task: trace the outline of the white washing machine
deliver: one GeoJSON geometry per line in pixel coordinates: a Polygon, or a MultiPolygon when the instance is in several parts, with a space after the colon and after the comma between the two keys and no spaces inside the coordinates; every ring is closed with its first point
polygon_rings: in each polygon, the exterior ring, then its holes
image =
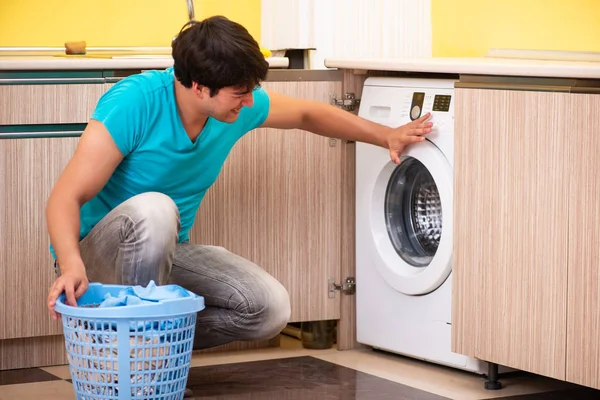
{"type": "Polygon", "coordinates": [[[356,143],[356,212],[357,338],[359,342],[379,349],[482,374],[487,373],[488,363],[451,352],[452,249],[453,145],[454,80],[371,77],[365,81],[359,112],[360,117],[391,127],[399,127],[428,112],[432,113],[433,130],[424,142],[413,144],[405,148],[399,165],[392,163],[388,149],[362,143],[356,143]]]}

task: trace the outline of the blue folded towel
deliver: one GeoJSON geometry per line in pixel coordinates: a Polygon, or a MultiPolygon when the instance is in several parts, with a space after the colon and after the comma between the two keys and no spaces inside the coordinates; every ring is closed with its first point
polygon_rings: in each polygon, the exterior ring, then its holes
{"type": "Polygon", "coordinates": [[[173,299],[186,297],[190,297],[189,292],[177,285],[169,285],[157,286],[154,281],[150,281],[147,287],[137,286],[130,286],[120,291],[118,295],[115,297],[108,293],[104,296],[104,300],[98,307],[109,307],[124,306],[146,304],[151,304],[161,300],[173,299]]]}
{"type": "MultiPolygon", "coordinates": [[[[137,286],[129,286],[121,290],[116,297],[107,292],[99,307],[114,307],[129,306],[145,304],[155,304],[161,300],[173,299],[193,296],[189,292],[177,285],[169,285],[157,286],[154,281],[150,281],[147,287],[137,286]]],[[[130,322],[130,331],[144,331],[148,334],[152,334],[152,332],[176,329],[184,324],[183,319],[163,319],[160,322],[152,319],[144,318],[144,319],[130,322]]],[[[113,330],[118,329],[114,323],[113,330]]]]}

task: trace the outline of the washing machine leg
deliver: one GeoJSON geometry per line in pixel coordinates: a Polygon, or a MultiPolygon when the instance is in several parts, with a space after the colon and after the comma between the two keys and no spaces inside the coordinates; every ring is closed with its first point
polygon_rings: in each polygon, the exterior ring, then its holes
{"type": "Polygon", "coordinates": [[[487,379],[485,382],[485,389],[488,390],[498,390],[502,388],[502,384],[501,383],[498,379],[498,364],[494,363],[488,363],[488,374],[487,379]]]}

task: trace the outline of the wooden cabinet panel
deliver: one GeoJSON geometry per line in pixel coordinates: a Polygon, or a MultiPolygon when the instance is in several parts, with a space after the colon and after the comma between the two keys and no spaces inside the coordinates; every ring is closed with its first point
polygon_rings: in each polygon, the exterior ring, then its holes
{"type": "Polygon", "coordinates": [[[57,335],[38,337],[32,337],[17,339],[0,340],[0,371],[5,370],[26,368],[55,365],[61,365],[68,364],[64,337],[61,330],[61,335],[57,335]]]}
{"type": "Polygon", "coordinates": [[[600,389],[600,201],[600,113],[600,95],[580,94],[572,94],[569,114],[569,126],[565,135],[570,144],[572,168],[569,187],[569,254],[568,275],[567,360],[566,373],[568,381],[600,389]]]}
{"type": "Polygon", "coordinates": [[[455,96],[454,244],[453,253],[453,351],[508,366],[560,379],[565,379],[567,319],[567,270],[569,233],[567,220],[570,173],[567,147],[574,138],[574,120],[569,113],[569,93],[510,91],[457,88],[455,96]]]}
{"type": "MultiPolygon", "coordinates": [[[[199,211],[191,236],[191,242],[224,246],[231,251],[251,260],[269,272],[285,286],[290,294],[292,306],[292,321],[336,319],[340,318],[340,292],[332,299],[328,297],[328,278],[341,279],[341,238],[342,145],[339,141],[332,147],[328,138],[296,130],[258,129],[249,133],[234,147],[216,183],[209,191],[199,211]]],[[[329,102],[329,93],[341,93],[341,82],[265,82],[263,87],[288,95],[305,99],[329,102]]]]}
{"type": "Polygon", "coordinates": [[[72,123],[87,123],[100,97],[107,89],[106,84],[58,84],[54,85],[36,84],[26,85],[0,85],[0,125],[37,124],[72,123]]]}
{"type": "Polygon", "coordinates": [[[46,138],[42,139],[14,139],[0,140],[0,221],[0,286],[0,339],[16,338],[62,334],[62,328],[60,321],[54,322],[48,315],[46,305],[47,292],[54,279],[53,262],[49,250],[49,240],[46,227],[45,210],[46,200],[54,184],[76,148],[78,138],[46,138]]]}

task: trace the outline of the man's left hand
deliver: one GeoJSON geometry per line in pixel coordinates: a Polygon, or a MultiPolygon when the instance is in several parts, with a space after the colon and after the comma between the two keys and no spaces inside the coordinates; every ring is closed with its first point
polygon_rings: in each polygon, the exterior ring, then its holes
{"type": "Polygon", "coordinates": [[[433,124],[432,122],[426,122],[432,114],[428,113],[423,116],[400,127],[392,129],[387,132],[386,143],[388,148],[389,148],[391,160],[396,164],[400,164],[400,157],[405,147],[410,144],[421,142],[426,139],[422,136],[431,132],[433,124]]]}

